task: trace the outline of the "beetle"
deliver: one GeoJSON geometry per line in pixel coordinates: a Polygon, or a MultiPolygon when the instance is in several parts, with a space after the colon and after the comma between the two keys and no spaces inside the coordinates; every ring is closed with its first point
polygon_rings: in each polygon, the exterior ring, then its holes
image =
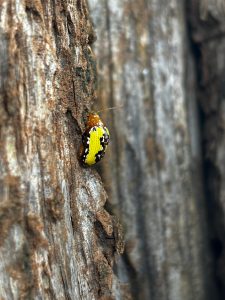
{"type": "Polygon", "coordinates": [[[83,165],[88,166],[94,165],[95,164],[101,160],[104,156],[109,142],[110,136],[108,128],[105,126],[97,113],[89,113],[87,117],[87,119],[85,131],[82,136],[82,144],[79,151],[80,155],[80,159],[83,165]]]}

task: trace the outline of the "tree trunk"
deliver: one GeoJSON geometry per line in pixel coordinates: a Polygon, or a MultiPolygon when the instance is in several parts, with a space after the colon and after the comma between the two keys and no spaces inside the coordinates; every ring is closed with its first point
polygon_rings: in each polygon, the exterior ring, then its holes
{"type": "Polygon", "coordinates": [[[96,70],[95,59],[91,50],[93,34],[85,1],[2,0],[0,6],[0,82],[1,86],[0,127],[1,146],[0,211],[0,299],[110,299],[115,298],[113,288],[117,283],[112,271],[114,254],[121,251],[122,244],[116,219],[110,216],[104,208],[107,196],[102,186],[101,180],[96,171],[80,166],[77,156],[84,124],[85,116],[96,96],[96,70]]]}
{"type": "Polygon", "coordinates": [[[52,0],[2,0],[0,6],[0,230],[0,300],[18,299],[131,300],[216,300],[225,298],[225,237],[225,206],[225,158],[224,109],[225,41],[224,4],[222,0],[180,1],[88,0],[91,15],[96,31],[94,33],[85,0],[56,1],[52,0]],[[105,191],[100,177],[95,168],[85,168],[79,163],[78,154],[87,115],[94,103],[97,111],[117,105],[118,109],[102,114],[111,132],[111,144],[104,160],[97,169],[101,174],[108,196],[105,191]],[[115,255],[123,252],[123,237],[118,218],[121,222],[125,236],[125,253],[121,256],[115,255]],[[98,68],[91,48],[97,36],[94,51],[97,56],[98,68]]]}
{"type": "MultiPolygon", "coordinates": [[[[125,252],[117,267],[117,272],[122,284],[121,299],[133,299],[170,300],[217,299],[218,295],[214,271],[214,258],[211,252],[210,241],[212,237],[208,232],[211,225],[207,216],[209,208],[206,198],[208,192],[207,187],[211,179],[210,190],[214,188],[213,194],[219,191],[217,184],[221,184],[220,201],[224,200],[221,175],[219,181],[216,173],[206,171],[205,159],[202,155],[202,126],[208,131],[207,135],[215,134],[213,123],[206,125],[199,116],[199,74],[197,64],[202,64],[202,69],[209,80],[215,74],[208,69],[219,56],[217,63],[220,68],[217,79],[222,89],[223,82],[224,50],[223,44],[219,47],[218,40],[214,40],[214,47],[205,51],[211,51],[199,62],[192,36],[196,34],[195,29],[186,21],[195,16],[199,21],[203,14],[207,18],[208,7],[215,10],[216,3],[220,8],[216,10],[222,12],[222,1],[190,1],[187,8],[184,1],[173,0],[167,1],[125,1],[101,1],[89,0],[90,10],[98,39],[95,45],[99,71],[99,94],[102,107],[123,106],[117,110],[109,111],[105,117],[111,125],[112,138],[111,153],[103,163],[102,172],[111,205],[110,209],[119,216],[125,231],[125,252]],[[214,51],[217,46],[217,57],[214,51]]],[[[220,174],[224,173],[224,146],[217,150],[219,156],[220,174]]],[[[204,106],[210,110],[209,96],[207,90],[208,79],[203,89],[204,106]]],[[[206,37],[211,37],[209,30],[213,24],[209,23],[205,29],[206,37]]],[[[218,87],[212,83],[211,97],[219,95],[213,91],[218,87]]],[[[223,32],[216,27],[213,32],[221,36],[223,32]]],[[[221,126],[221,116],[216,122],[221,126]]],[[[220,140],[220,145],[224,145],[224,138],[220,140]]],[[[220,115],[224,115],[224,110],[220,109],[220,115]]],[[[224,221],[224,212],[220,218],[224,221]]]]}
{"type": "Polygon", "coordinates": [[[225,108],[225,13],[225,2],[221,0],[214,1],[210,0],[201,0],[201,6],[197,7],[194,0],[191,6],[189,4],[189,21],[192,35],[191,36],[196,59],[197,83],[197,89],[201,112],[202,124],[204,171],[205,193],[206,202],[208,209],[208,218],[210,238],[210,245],[212,249],[214,264],[214,274],[220,297],[220,299],[225,299],[225,204],[225,108]]]}

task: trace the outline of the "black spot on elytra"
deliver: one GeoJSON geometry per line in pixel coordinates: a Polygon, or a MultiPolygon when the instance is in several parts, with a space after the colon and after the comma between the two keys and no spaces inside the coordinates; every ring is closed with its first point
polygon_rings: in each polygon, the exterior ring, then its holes
{"type": "Polygon", "coordinates": [[[101,160],[104,156],[105,152],[105,150],[103,150],[99,151],[95,156],[95,159],[96,163],[101,160]]]}
{"type": "Polygon", "coordinates": [[[89,152],[89,147],[90,133],[88,132],[84,132],[84,134],[82,136],[82,141],[84,148],[84,152],[82,156],[82,161],[85,162],[85,160],[89,152]]]}
{"type": "Polygon", "coordinates": [[[104,149],[105,149],[109,142],[109,135],[105,132],[103,136],[103,137],[100,138],[100,143],[103,148],[104,149]]]}

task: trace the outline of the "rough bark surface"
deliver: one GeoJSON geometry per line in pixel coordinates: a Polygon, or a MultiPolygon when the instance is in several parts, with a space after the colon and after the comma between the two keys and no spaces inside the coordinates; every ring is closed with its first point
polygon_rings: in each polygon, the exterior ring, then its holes
{"type": "Polygon", "coordinates": [[[106,1],[89,0],[90,11],[96,30],[97,40],[95,44],[95,52],[97,56],[99,72],[99,93],[103,107],[120,106],[124,107],[106,114],[112,134],[111,152],[104,162],[103,171],[105,184],[110,196],[111,209],[122,219],[125,230],[125,252],[117,267],[117,271],[122,283],[122,299],[145,299],[158,300],[167,299],[171,300],[216,299],[216,294],[213,285],[209,255],[208,235],[207,230],[202,175],[201,144],[198,115],[195,60],[191,50],[186,23],[186,7],[183,1],[176,0],[166,1],[128,1],[124,0],[106,1]]]}
{"type": "Polygon", "coordinates": [[[182,1],[178,0],[112,0],[88,0],[90,11],[97,33],[93,30],[85,0],[1,0],[0,5],[0,300],[20,299],[149,300],[216,300],[225,298],[225,205],[225,88],[225,5],[223,0],[182,1]],[[97,111],[114,105],[124,107],[104,115],[111,134],[111,145],[103,163],[100,167],[109,196],[109,202],[98,173],[94,169],[82,168],[77,157],[87,113],[95,102],[97,111]],[[123,246],[121,230],[117,220],[108,211],[112,212],[118,216],[124,228],[126,245],[124,254],[114,263],[115,254],[122,252],[123,246]],[[95,50],[97,55],[99,76],[97,93],[97,69],[92,47],[96,37],[95,50]]]}
{"type": "Polygon", "coordinates": [[[219,292],[220,299],[225,299],[225,18],[225,2],[221,0],[216,1],[208,0],[209,1],[202,0],[199,6],[193,1],[189,8],[189,19],[190,29],[192,36],[193,50],[196,60],[198,98],[200,103],[202,122],[204,172],[205,176],[205,185],[206,205],[208,208],[208,219],[210,231],[210,243],[214,259],[214,274],[219,292]]]}
{"type": "Polygon", "coordinates": [[[0,190],[0,298],[5,300],[10,299],[109,299],[116,297],[112,285],[116,286],[117,282],[112,270],[114,253],[121,251],[122,246],[117,222],[104,208],[107,196],[101,184],[101,180],[96,171],[81,167],[77,158],[77,153],[81,139],[81,134],[84,129],[85,116],[96,96],[96,66],[91,47],[94,38],[85,1],[23,0],[2,0],[0,6],[0,190]]]}

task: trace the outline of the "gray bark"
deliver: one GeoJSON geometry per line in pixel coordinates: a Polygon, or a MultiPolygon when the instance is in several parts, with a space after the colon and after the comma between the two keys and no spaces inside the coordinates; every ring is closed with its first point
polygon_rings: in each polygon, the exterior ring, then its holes
{"type": "Polygon", "coordinates": [[[208,207],[208,221],[210,237],[210,244],[214,260],[214,266],[213,271],[221,300],[225,298],[225,255],[224,251],[225,243],[225,155],[225,79],[225,2],[221,0],[213,1],[201,1],[201,6],[197,7],[194,0],[189,7],[189,20],[193,47],[197,57],[196,66],[196,70],[198,75],[197,86],[198,97],[201,109],[202,127],[203,151],[205,194],[205,200],[208,207]]]}
{"type": "Polygon", "coordinates": [[[120,233],[117,229],[117,221],[108,214],[104,206],[107,197],[98,175],[95,170],[81,167],[77,158],[77,153],[81,140],[81,134],[84,129],[84,117],[96,97],[95,92],[96,72],[95,61],[91,48],[93,35],[85,1],[38,1],[5,0],[0,3],[0,133],[1,140],[0,155],[0,183],[0,299],[11,299],[110,299],[113,295],[112,284],[116,284],[112,270],[114,254],[121,250],[120,233]]]}
{"type": "MultiPolygon", "coordinates": [[[[124,108],[106,113],[105,118],[110,124],[113,138],[110,154],[103,164],[102,172],[112,211],[118,215],[125,228],[125,252],[118,265],[118,272],[122,285],[121,299],[168,299],[172,300],[201,299],[217,299],[217,294],[210,245],[210,236],[206,222],[208,209],[205,194],[204,162],[202,158],[201,127],[199,118],[198,87],[198,74],[196,70],[196,53],[193,53],[192,43],[186,18],[189,12],[190,19],[194,11],[198,18],[207,17],[208,6],[221,13],[221,8],[214,3],[193,1],[191,5],[192,12],[186,9],[184,2],[176,0],[166,1],[99,1],[89,0],[90,11],[98,38],[95,45],[99,71],[99,95],[103,107],[122,106],[124,108]]],[[[220,48],[217,53],[223,57],[224,49],[220,48]]],[[[220,164],[223,171],[225,164],[220,164]]],[[[220,152],[224,160],[224,152],[220,152]]],[[[210,56],[207,63],[212,61],[210,56]]],[[[223,3],[218,1],[218,5],[223,3]]]]}

